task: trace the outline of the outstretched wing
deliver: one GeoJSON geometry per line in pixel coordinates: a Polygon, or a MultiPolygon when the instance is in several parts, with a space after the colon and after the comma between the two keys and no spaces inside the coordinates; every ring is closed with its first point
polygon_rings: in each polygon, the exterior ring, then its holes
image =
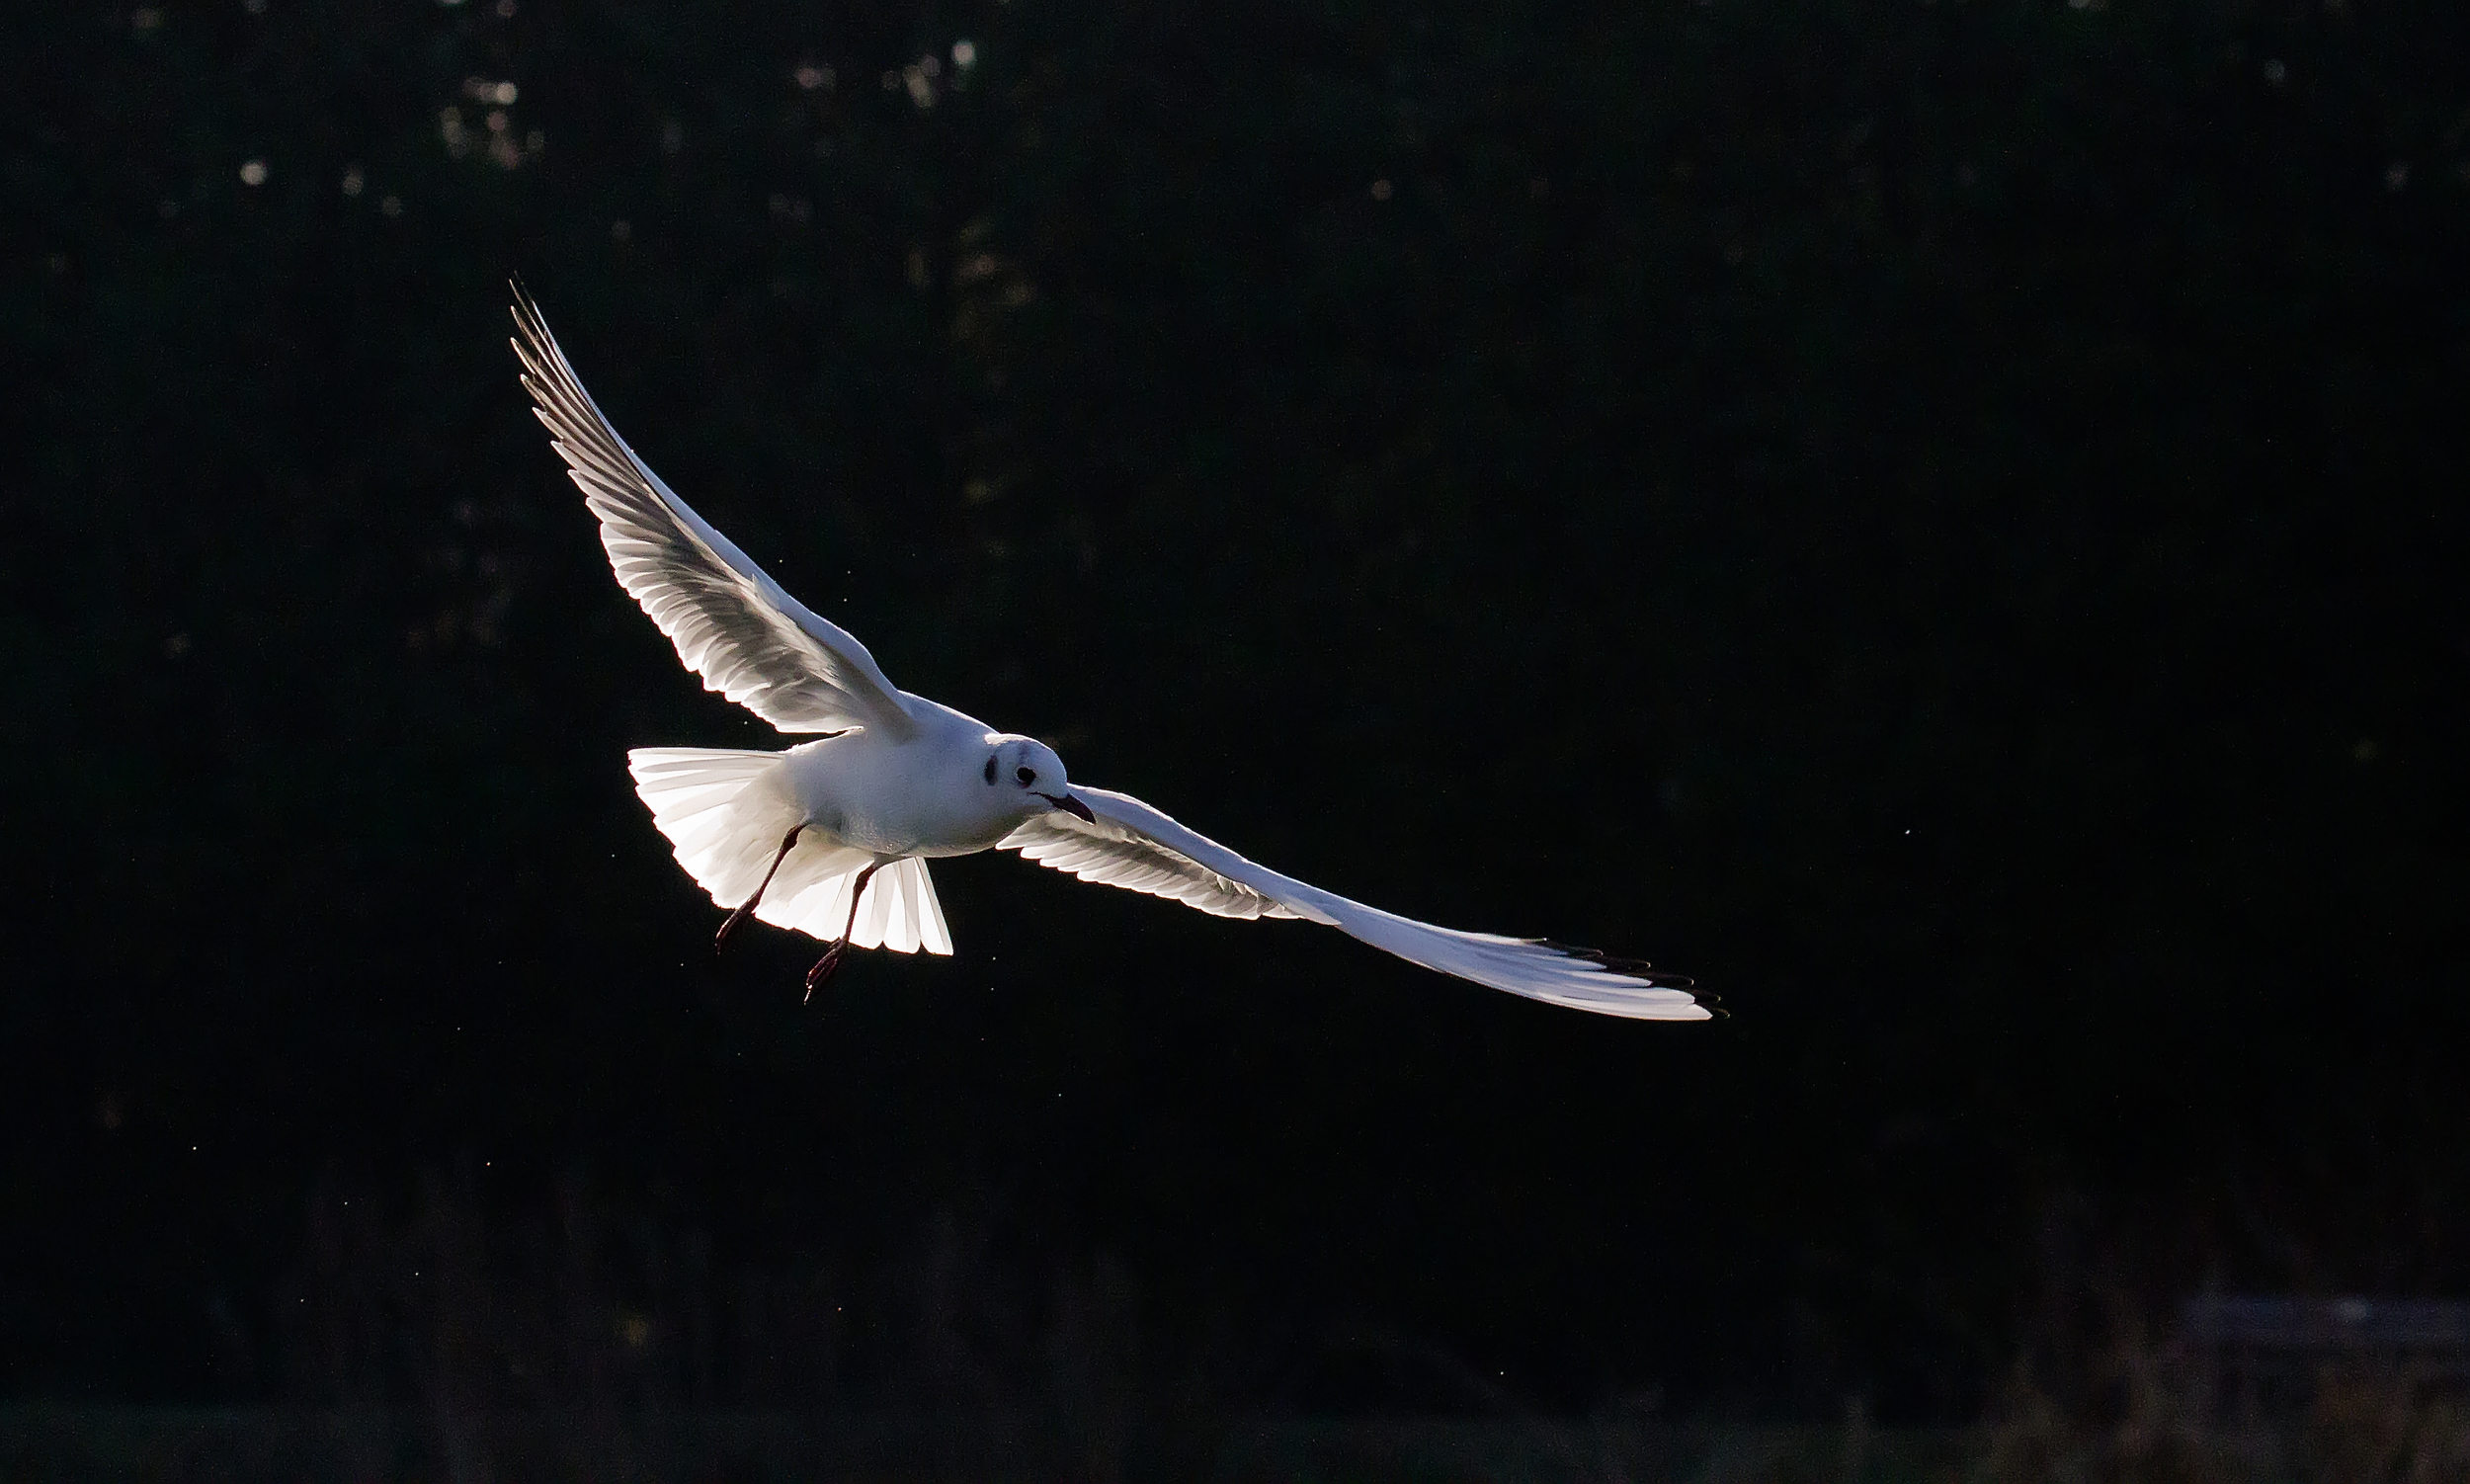
{"type": "Polygon", "coordinates": [[[1607,1015],[1646,1020],[1703,1020],[1710,1014],[1671,976],[1650,975],[1644,966],[1546,942],[1449,930],[1380,911],[1272,871],[1196,833],[1130,795],[1076,785],[1071,791],[1093,811],[1094,823],[1058,811],[1035,816],[998,844],[1042,865],[1094,881],[1180,900],[1216,915],[1241,918],[1295,917],[1324,924],[1426,967],[1540,1001],[1607,1015]]]}
{"type": "Polygon", "coordinates": [[[717,693],[745,706],[783,732],[831,732],[864,725],[906,739],[917,724],[863,643],[792,598],[738,547],[690,508],[625,444],[587,392],[529,295],[518,287],[513,311],[518,334],[512,343],[525,369],[521,380],[594,515],[618,580],[673,641],[682,661],[717,693]]]}
{"type": "Polygon", "coordinates": [[[999,843],[997,849],[1016,849],[1027,859],[1086,880],[1177,900],[1214,915],[1235,918],[1295,918],[1303,915],[1257,885],[1201,864],[1192,853],[1172,848],[1139,823],[1142,816],[1161,822],[1257,872],[1260,868],[1188,831],[1129,796],[1099,789],[1076,787],[1072,792],[1091,807],[1094,823],[1060,811],[1031,818],[999,843]]]}

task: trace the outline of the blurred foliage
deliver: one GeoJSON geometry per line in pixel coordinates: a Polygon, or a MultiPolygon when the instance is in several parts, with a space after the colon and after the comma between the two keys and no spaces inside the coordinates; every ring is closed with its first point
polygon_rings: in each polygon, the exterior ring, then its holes
{"type": "Polygon", "coordinates": [[[547,1212],[577,1172],[741,1270],[913,1273],[941,1211],[1025,1283],[1117,1253],[1159,1334],[1253,1390],[1333,1326],[1406,1331],[1555,1405],[1659,1382],[1688,1405],[1966,1415],[2005,1357],[2063,1341],[2093,1287],[2461,1285],[2470,1126],[2457,1074],[2470,520],[2462,501],[2470,19],[2440,6],[2345,3],[1496,6],[1393,3],[1119,9],[1065,0],[805,7],[219,1],[15,16],[6,117],[0,680],[6,680],[9,1215],[0,1226],[0,1388],[172,1397],[283,1391],[274,1305],[333,1180],[396,1190],[461,1160],[488,1209],[547,1212]],[[959,959],[864,962],[806,1008],[782,938],[715,966],[702,903],[628,796],[622,748],[770,736],[696,687],[618,592],[514,383],[502,305],[522,272],[603,405],[670,482],[918,691],[1058,743],[1081,779],[1130,789],[1278,867],[1408,913],[1604,945],[1696,972],[1736,1015],[1706,1030],[1604,1023],[1439,980],[1320,933],[1223,924],[991,861],[937,867],[959,959]]]}

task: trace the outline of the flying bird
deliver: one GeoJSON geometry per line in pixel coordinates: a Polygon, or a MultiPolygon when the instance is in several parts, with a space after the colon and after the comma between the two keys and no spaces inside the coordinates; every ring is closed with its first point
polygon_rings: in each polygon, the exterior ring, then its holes
{"type": "Polygon", "coordinates": [[[1073,783],[1056,752],[1033,737],[1000,732],[953,708],[893,687],[863,642],[800,603],[676,494],[623,441],[587,391],[531,297],[517,285],[513,312],[522,383],[594,516],[617,577],[708,687],[785,733],[816,736],[784,751],[642,748],[628,754],[635,788],[684,867],[728,914],[715,939],[723,947],[749,915],[828,943],[807,978],[808,994],[832,975],[850,947],[951,954],[952,943],[926,862],[1000,848],[1090,881],[1174,899],[1220,917],[1300,919],[1329,926],[1422,966],[1540,1001],[1632,1020],[1703,1020],[1710,1014],[1675,979],[1638,964],[1551,942],[1448,930],[1378,910],[1266,868],[1127,794],[1073,783]]]}

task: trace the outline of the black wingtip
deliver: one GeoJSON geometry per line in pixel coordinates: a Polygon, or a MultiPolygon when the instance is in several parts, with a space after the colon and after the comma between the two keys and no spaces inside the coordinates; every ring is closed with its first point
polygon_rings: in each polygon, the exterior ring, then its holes
{"type": "Polygon", "coordinates": [[[1650,961],[1616,955],[1603,950],[1549,939],[1536,939],[1538,945],[1564,956],[1586,960],[1613,972],[1648,980],[1660,987],[1690,987],[1694,981],[1688,976],[1654,972],[1650,961]]]}
{"type": "MultiPolygon", "coordinates": [[[[509,310],[518,334],[510,341],[519,356],[529,366],[536,365],[543,374],[554,377],[563,358],[557,351],[543,314],[519,273],[510,274],[508,285],[514,299],[509,310]]],[[[527,388],[532,383],[525,377],[527,388]]]]}
{"type": "Polygon", "coordinates": [[[1546,939],[1537,939],[1537,944],[1565,956],[1592,962],[1609,971],[1640,980],[1653,987],[1688,991],[1695,1003],[1708,1010],[1711,1019],[1731,1019],[1730,1013],[1720,1007],[1720,996],[1699,989],[1691,976],[1653,971],[1653,965],[1647,961],[1622,957],[1606,951],[1546,939]]]}
{"type": "Polygon", "coordinates": [[[530,291],[521,275],[511,274],[508,283],[512,297],[510,311],[519,327],[530,337],[536,338],[540,328],[544,328],[544,320],[536,301],[530,291]]]}
{"type": "Polygon", "coordinates": [[[524,337],[537,346],[550,340],[544,315],[520,273],[510,273],[508,285],[512,297],[510,312],[524,337]]]}

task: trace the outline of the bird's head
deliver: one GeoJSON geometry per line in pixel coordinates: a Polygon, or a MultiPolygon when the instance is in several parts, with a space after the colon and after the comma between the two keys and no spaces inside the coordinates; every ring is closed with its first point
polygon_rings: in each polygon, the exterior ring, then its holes
{"type": "Polygon", "coordinates": [[[1018,803],[1025,817],[1051,810],[1066,812],[1090,823],[1095,819],[1088,806],[1072,793],[1062,761],[1049,746],[1030,737],[1007,734],[990,734],[987,739],[987,753],[980,772],[986,786],[1004,791],[1004,796],[1018,803]]]}

